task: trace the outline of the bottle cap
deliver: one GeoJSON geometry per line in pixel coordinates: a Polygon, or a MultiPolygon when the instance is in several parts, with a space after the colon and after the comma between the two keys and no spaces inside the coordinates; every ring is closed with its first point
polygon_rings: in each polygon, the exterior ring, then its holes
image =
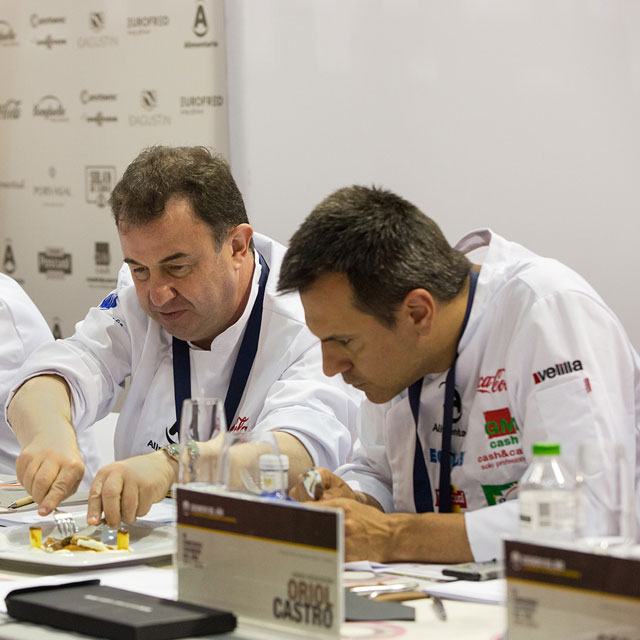
{"type": "Polygon", "coordinates": [[[259,457],[259,463],[261,471],[288,471],[289,467],[289,460],[287,455],[283,454],[279,455],[273,454],[264,454],[259,457]]]}
{"type": "Polygon", "coordinates": [[[538,442],[533,444],[533,455],[560,455],[561,449],[560,444],[556,443],[546,442],[538,442]]]}

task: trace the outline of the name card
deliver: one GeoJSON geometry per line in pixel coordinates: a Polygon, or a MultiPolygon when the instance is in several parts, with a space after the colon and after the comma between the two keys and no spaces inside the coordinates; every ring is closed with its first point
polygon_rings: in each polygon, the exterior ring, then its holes
{"type": "Polygon", "coordinates": [[[507,584],[508,633],[509,640],[546,640],[551,637],[569,640],[640,640],[640,580],[640,560],[580,551],[564,547],[545,546],[513,540],[505,540],[505,561],[507,584]]]}
{"type": "Polygon", "coordinates": [[[344,598],[342,580],[343,552],[343,511],[289,501],[274,501],[223,491],[199,491],[178,486],[176,499],[178,508],[178,543],[176,560],[178,577],[178,600],[232,611],[240,621],[296,633],[304,637],[339,638],[344,615],[344,598]]]}

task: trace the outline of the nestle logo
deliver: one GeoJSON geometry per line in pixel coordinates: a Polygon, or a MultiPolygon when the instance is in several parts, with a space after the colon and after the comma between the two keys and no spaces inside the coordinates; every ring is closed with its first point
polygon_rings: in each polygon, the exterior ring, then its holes
{"type": "Polygon", "coordinates": [[[40,99],[40,100],[33,108],[33,117],[43,117],[47,119],[58,120],[64,118],[66,112],[60,100],[56,96],[48,95],[40,99]]]}
{"type": "Polygon", "coordinates": [[[508,407],[500,409],[487,411],[484,412],[485,422],[485,431],[489,439],[511,435],[515,434],[518,430],[517,424],[515,420],[511,415],[508,407]]]}
{"type": "Polygon", "coordinates": [[[502,368],[497,370],[494,375],[486,376],[480,376],[478,380],[477,392],[482,393],[493,393],[507,390],[507,384],[503,377],[505,370],[506,369],[502,368]]]}
{"type": "Polygon", "coordinates": [[[20,101],[13,99],[8,99],[4,104],[0,104],[0,119],[18,119],[21,113],[20,108],[20,101]]]}
{"type": "Polygon", "coordinates": [[[573,362],[569,361],[564,362],[533,373],[534,383],[538,384],[547,379],[553,378],[557,376],[563,375],[584,369],[580,360],[574,360],[573,362]]]}
{"type": "Polygon", "coordinates": [[[38,269],[39,273],[56,272],[67,274],[71,274],[72,270],[72,265],[71,254],[67,253],[53,253],[49,254],[45,252],[38,252],[38,269]]]}

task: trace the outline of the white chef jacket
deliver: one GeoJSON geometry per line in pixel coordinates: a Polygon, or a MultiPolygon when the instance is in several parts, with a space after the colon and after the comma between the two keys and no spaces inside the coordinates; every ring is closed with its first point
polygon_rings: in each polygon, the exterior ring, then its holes
{"type": "MultiPolygon", "coordinates": [[[[50,330],[36,306],[18,283],[7,275],[0,273],[0,406],[4,405],[10,390],[15,383],[17,374],[26,357],[42,344],[52,344],[54,340],[50,330]]],[[[11,428],[6,422],[4,414],[0,414],[0,473],[15,474],[15,462],[21,448],[11,428]]],[[[85,471],[84,486],[88,485],[99,466],[97,449],[92,434],[86,434],[78,440],[85,460],[85,471]]]]}
{"type": "MultiPolygon", "coordinates": [[[[565,465],[573,470],[580,441],[594,438],[609,448],[614,440],[626,444],[630,467],[637,475],[640,415],[640,361],[617,318],[592,288],[574,271],[554,260],[538,256],[486,229],[467,234],[456,246],[475,264],[482,264],[468,324],[460,340],[456,372],[457,407],[453,415],[451,478],[453,511],[463,512],[472,553],[478,562],[500,556],[500,534],[517,532],[517,484],[532,458],[532,444],[537,441],[560,442],[565,465]]],[[[386,511],[414,512],[413,474],[416,428],[408,400],[408,390],[383,405],[363,401],[359,423],[360,444],[355,448],[353,461],[337,471],[355,489],[375,497],[386,511]]],[[[447,372],[425,376],[420,398],[419,435],[429,475],[433,502],[437,511],[445,379],[447,372]]]]}
{"type": "MultiPolygon", "coordinates": [[[[67,380],[72,391],[73,422],[77,431],[82,432],[109,412],[129,375],[130,385],[118,419],[115,435],[115,458],[120,459],[151,452],[177,439],[169,431],[176,421],[173,386],[172,336],[146,314],[140,305],[131,278],[121,272],[117,289],[97,307],[91,309],[70,338],[42,348],[27,361],[21,372],[22,379],[44,373],[57,373],[67,380]]],[[[302,305],[297,294],[277,295],[277,280],[285,247],[256,233],[253,242],[270,268],[264,299],[261,329],[257,352],[241,401],[229,427],[236,430],[287,431],[303,443],[315,463],[334,469],[350,457],[355,420],[359,401],[342,381],[327,378],[322,372],[320,343],[306,327],[302,305]]],[[[249,300],[241,318],[213,341],[208,351],[190,344],[191,396],[225,397],[246,324],[256,299],[261,268],[257,255],[249,300]]]]}

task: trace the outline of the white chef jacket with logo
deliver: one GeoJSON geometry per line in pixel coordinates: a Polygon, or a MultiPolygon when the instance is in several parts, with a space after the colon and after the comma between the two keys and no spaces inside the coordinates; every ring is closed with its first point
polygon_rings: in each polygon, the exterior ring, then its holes
{"type": "MultiPolygon", "coordinates": [[[[17,378],[18,371],[27,356],[42,344],[52,344],[54,340],[50,330],[36,306],[17,282],[5,274],[0,273],[0,406],[4,405],[9,393],[17,378]]],[[[21,450],[20,446],[11,428],[6,421],[4,415],[0,415],[0,473],[15,474],[15,462],[21,450]]],[[[99,458],[92,434],[84,434],[80,440],[80,447],[85,459],[85,472],[84,485],[88,486],[99,465],[99,458]]]]}
{"type": "MultiPolygon", "coordinates": [[[[617,318],[597,294],[579,275],[555,260],[540,257],[486,229],[467,234],[456,246],[474,263],[482,265],[468,325],[460,341],[456,373],[456,402],[452,435],[452,510],[464,512],[467,532],[474,558],[478,561],[499,557],[501,533],[517,532],[517,483],[531,460],[532,444],[537,441],[560,442],[564,463],[573,470],[579,444],[586,439],[598,439],[606,449],[615,440],[626,444],[630,469],[637,470],[640,420],[640,361],[617,318]]],[[[413,473],[416,429],[406,391],[384,405],[363,402],[359,422],[360,443],[354,452],[354,461],[338,471],[353,488],[374,496],[386,511],[414,512],[413,473]]],[[[446,372],[425,377],[420,398],[419,435],[429,475],[433,501],[437,512],[444,391],[446,372]]]]}
{"type": "MultiPolygon", "coordinates": [[[[115,295],[111,293],[99,307],[91,309],[71,338],[38,350],[21,371],[23,378],[44,373],[58,373],[68,381],[72,392],[73,422],[77,431],[82,432],[110,411],[128,376],[131,383],[117,423],[115,438],[115,457],[120,459],[151,452],[178,438],[169,432],[175,421],[172,352],[172,336],[146,314],[140,305],[130,275],[122,270],[115,295]]],[[[304,445],[316,464],[333,468],[345,462],[350,455],[359,399],[341,381],[328,378],[322,373],[320,344],[305,326],[303,309],[298,294],[277,295],[278,272],[286,248],[263,236],[254,234],[255,246],[271,268],[265,293],[259,342],[254,362],[236,414],[230,421],[229,429],[268,431],[281,430],[294,435],[304,445]]],[[[191,396],[225,397],[246,324],[256,299],[261,269],[257,255],[249,300],[241,318],[213,341],[209,351],[190,345],[191,396]]]]}

